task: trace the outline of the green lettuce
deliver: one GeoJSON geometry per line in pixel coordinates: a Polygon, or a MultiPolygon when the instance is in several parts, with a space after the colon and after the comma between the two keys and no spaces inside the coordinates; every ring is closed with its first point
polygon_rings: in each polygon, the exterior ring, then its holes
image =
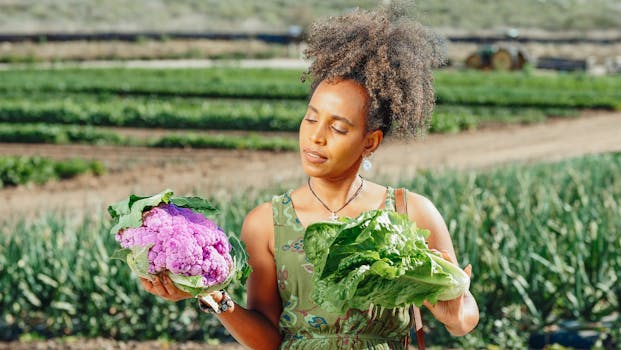
{"type": "Polygon", "coordinates": [[[349,309],[366,309],[373,304],[389,308],[408,306],[414,304],[420,307],[425,299],[434,304],[439,300],[450,300],[462,295],[469,287],[470,280],[464,271],[428,248],[426,241],[430,231],[419,229],[406,215],[386,210],[372,210],[352,219],[343,218],[335,222],[322,222],[309,225],[304,235],[304,249],[309,260],[314,267],[312,298],[318,305],[331,312],[345,313],[349,309]]]}

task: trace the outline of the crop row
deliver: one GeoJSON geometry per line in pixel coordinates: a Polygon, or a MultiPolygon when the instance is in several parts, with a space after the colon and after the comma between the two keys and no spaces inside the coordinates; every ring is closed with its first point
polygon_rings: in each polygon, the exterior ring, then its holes
{"type": "MultiPolygon", "coordinates": [[[[482,317],[472,336],[461,338],[450,337],[428,314],[424,314],[434,345],[446,348],[484,348],[491,344],[508,349],[526,348],[528,335],[562,319],[594,322],[615,314],[621,306],[621,223],[619,219],[621,191],[621,154],[607,154],[548,164],[512,166],[476,172],[422,172],[412,179],[404,179],[395,186],[405,186],[429,197],[443,214],[452,236],[461,266],[473,264],[472,292],[478,302],[482,317]]],[[[0,226],[0,338],[13,339],[27,331],[47,336],[68,335],[99,336],[125,339],[168,338],[178,340],[222,336],[222,328],[211,317],[198,312],[194,301],[174,303],[163,301],[143,291],[129,269],[118,261],[108,259],[117,244],[108,233],[109,220],[104,213],[95,212],[80,225],[75,225],[68,217],[49,215],[29,223],[22,218],[6,219],[0,226]]],[[[270,198],[270,192],[232,194],[225,198],[211,198],[221,209],[218,221],[226,232],[239,232],[244,215],[257,204],[270,198]]],[[[244,292],[237,286],[233,293],[235,299],[243,304],[244,292]]],[[[619,329],[618,323],[610,328],[619,329]]]]}
{"type": "MultiPolygon", "coordinates": [[[[8,91],[21,90],[34,91],[74,89],[78,87],[98,86],[120,91],[143,87],[148,87],[162,91],[200,91],[207,86],[228,84],[239,85],[245,83],[256,88],[276,85],[285,86],[297,86],[300,92],[308,87],[308,83],[300,84],[301,71],[282,69],[243,69],[232,67],[218,67],[203,69],[23,69],[8,70],[0,72],[0,86],[8,91]]],[[[587,90],[605,93],[621,89],[621,78],[616,76],[606,76],[600,77],[581,74],[531,74],[520,72],[492,72],[441,70],[434,73],[436,85],[449,87],[484,86],[494,87],[501,86],[527,88],[542,90],[587,90]]]]}
{"type": "Polygon", "coordinates": [[[449,87],[439,86],[436,91],[437,104],[473,105],[528,107],[553,107],[576,108],[596,108],[617,110],[621,109],[621,90],[601,92],[584,89],[568,90],[559,89],[555,90],[543,89],[534,89],[527,87],[495,86],[475,86],[449,87]]]}
{"type": "MultiPolygon", "coordinates": [[[[306,110],[306,103],[299,101],[287,101],[225,100],[134,98],[93,98],[71,95],[66,97],[50,96],[43,98],[17,98],[0,101],[0,123],[38,123],[151,128],[211,130],[285,131],[297,131],[300,120],[306,110]]],[[[576,115],[576,110],[560,108],[551,108],[438,105],[433,116],[431,132],[447,132],[474,128],[481,122],[522,122],[543,121],[548,115],[559,116],[576,115]]]]}
{"type": "MultiPolygon", "coordinates": [[[[273,99],[307,99],[310,85],[299,83],[299,72],[278,70],[252,70],[228,68],[213,69],[191,69],[153,70],[145,69],[125,70],[121,69],[65,70],[12,70],[0,72],[0,92],[7,94],[72,93],[103,95],[110,94],[128,96],[162,96],[273,99]]],[[[621,100],[621,77],[593,77],[575,74],[555,75],[536,75],[520,73],[501,73],[441,71],[436,73],[436,86],[438,102],[444,104],[557,107],[594,108],[619,109],[621,100]]]]}
{"type": "Polygon", "coordinates": [[[88,173],[99,175],[105,173],[105,167],[100,161],[93,161],[77,158],[65,160],[55,160],[39,157],[2,156],[0,159],[0,188],[25,184],[30,183],[42,184],[50,180],[71,178],[81,174],[88,173]]]}
{"type": "Polygon", "coordinates": [[[158,137],[142,138],[129,136],[113,131],[89,126],[36,124],[0,124],[0,142],[15,143],[82,144],[153,147],[174,148],[215,148],[234,149],[267,150],[278,151],[295,150],[297,146],[297,141],[291,138],[281,137],[269,137],[252,134],[248,136],[218,135],[192,133],[176,134],[170,134],[158,137]]]}
{"type": "Polygon", "coordinates": [[[9,123],[40,123],[151,128],[219,130],[286,131],[297,130],[307,105],[300,101],[217,100],[189,99],[173,98],[169,99],[147,98],[95,98],[76,95],[64,96],[55,95],[44,98],[17,98],[0,101],[0,122],[9,123]]]}
{"type": "Polygon", "coordinates": [[[458,87],[513,87],[523,89],[548,90],[586,90],[603,93],[608,93],[616,91],[621,87],[621,78],[617,76],[594,76],[582,73],[552,73],[540,74],[524,72],[516,72],[480,71],[472,70],[460,71],[440,70],[434,74],[436,86],[458,87]]]}
{"type": "Polygon", "coordinates": [[[254,98],[281,98],[298,99],[305,98],[308,93],[308,85],[300,83],[299,72],[283,70],[252,70],[225,68],[215,69],[172,69],[168,70],[156,69],[84,69],[50,70],[22,70],[0,71],[0,92],[13,93],[20,92],[24,93],[45,92],[136,95],[180,96],[254,98]]]}

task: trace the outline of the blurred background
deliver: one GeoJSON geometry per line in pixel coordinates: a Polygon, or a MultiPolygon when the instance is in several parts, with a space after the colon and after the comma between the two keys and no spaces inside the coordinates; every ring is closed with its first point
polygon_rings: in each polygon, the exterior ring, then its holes
{"type": "MultiPolygon", "coordinates": [[[[309,95],[309,84],[299,80],[309,63],[304,57],[305,36],[313,20],[345,13],[356,7],[371,9],[390,1],[196,1],[0,0],[0,311],[0,349],[240,349],[214,317],[197,312],[194,302],[167,303],[144,293],[127,267],[109,257],[116,248],[105,206],[132,193],[147,195],[169,188],[177,193],[207,197],[220,207],[219,223],[226,231],[238,233],[245,215],[256,205],[305,181],[297,155],[297,129],[309,95]]],[[[447,39],[448,63],[435,71],[436,106],[428,136],[406,143],[387,139],[373,159],[374,167],[364,177],[395,187],[404,186],[433,200],[447,222],[461,265],[473,264],[472,291],[481,307],[481,323],[469,336],[453,338],[426,314],[427,344],[438,349],[621,349],[621,43],[621,1],[611,0],[567,0],[459,1],[431,0],[406,3],[408,14],[447,39]]],[[[244,304],[244,287],[230,288],[237,301],[244,304]]]]}

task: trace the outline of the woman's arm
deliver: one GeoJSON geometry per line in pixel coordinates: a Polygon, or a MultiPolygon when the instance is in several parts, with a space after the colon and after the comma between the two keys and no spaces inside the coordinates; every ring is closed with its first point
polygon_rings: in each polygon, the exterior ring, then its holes
{"type": "MultiPolygon", "coordinates": [[[[282,311],[281,302],[277,288],[276,271],[273,252],[273,225],[271,203],[264,203],[249,213],[245,220],[242,228],[241,239],[245,243],[249,258],[249,264],[252,270],[247,282],[247,308],[235,305],[232,311],[217,314],[218,318],[237,341],[246,347],[252,349],[277,349],[282,341],[278,326],[278,322],[282,311]]],[[[168,277],[164,275],[152,282],[141,278],[142,285],[146,290],[167,300],[176,301],[191,297],[188,293],[183,292],[174,286],[168,277]]],[[[213,293],[214,301],[219,302],[221,297],[220,293],[213,293]]]]}
{"type": "MultiPolygon", "coordinates": [[[[456,265],[458,265],[456,256],[447,227],[441,215],[431,201],[420,195],[410,192],[408,195],[408,212],[410,219],[417,223],[418,227],[426,229],[430,231],[430,235],[428,239],[429,247],[441,252],[444,258],[456,265]]],[[[479,311],[476,301],[470,292],[466,291],[463,295],[455,299],[447,301],[440,301],[434,305],[426,301],[424,305],[429,309],[436,319],[443,323],[449,332],[454,335],[459,336],[469,333],[478,324],[479,316],[479,311]]],[[[471,277],[471,267],[469,264],[464,270],[471,277]]]]}
{"type": "Polygon", "coordinates": [[[244,242],[249,256],[249,261],[252,271],[247,281],[247,305],[244,313],[223,313],[218,316],[220,320],[238,342],[251,349],[277,349],[281,342],[281,336],[278,326],[279,319],[282,312],[282,305],[278,290],[273,248],[273,219],[271,203],[264,203],[249,213],[244,222],[242,229],[241,238],[244,242]]]}

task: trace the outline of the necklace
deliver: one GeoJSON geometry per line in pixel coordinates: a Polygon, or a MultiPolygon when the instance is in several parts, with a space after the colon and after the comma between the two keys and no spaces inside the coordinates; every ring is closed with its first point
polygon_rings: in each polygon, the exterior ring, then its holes
{"type": "Polygon", "coordinates": [[[310,178],[308,178],[308,186],[311,192],[316,199],[321,203],[324,208],[330,212],[329,220],[334,221],[338,219],[337,213],[343,209],[360,194],[364,184],[364,178],[360,177],[361,181],[360,185],[352,196],[346,201],[344,205],[337,210],[333,210],[324,203],[314,191],[311,185],[310,178]]]}

